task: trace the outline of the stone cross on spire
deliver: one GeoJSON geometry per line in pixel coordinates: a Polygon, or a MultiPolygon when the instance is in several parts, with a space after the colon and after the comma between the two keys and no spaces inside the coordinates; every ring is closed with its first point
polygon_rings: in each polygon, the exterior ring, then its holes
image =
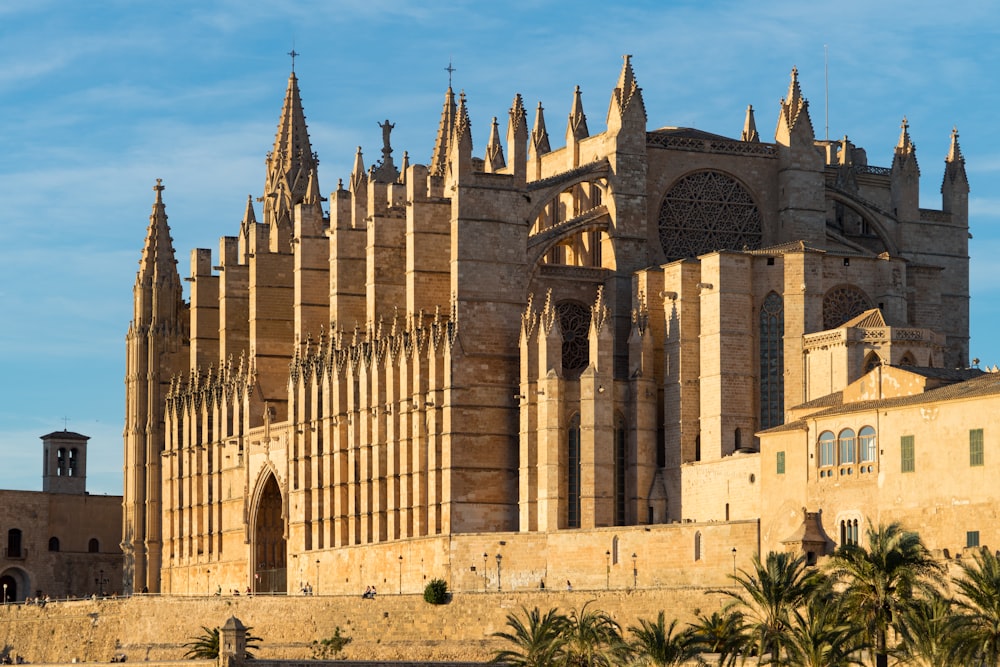
{"type": "Polygon", "coordinates": [[[291,58],[291,69],[294,74],[295,58],[301,54],[295,51],[294,47],[288,54],[291,58]]]}
{"type": "Polygon", "coordinates": [[[452,73],[457,69],[453,67],[451,59],[450,58],[448,66],[444,69],[448,72],[449,76],[449,85],[448,83],[449,90],[452,86],[452,73]]]}

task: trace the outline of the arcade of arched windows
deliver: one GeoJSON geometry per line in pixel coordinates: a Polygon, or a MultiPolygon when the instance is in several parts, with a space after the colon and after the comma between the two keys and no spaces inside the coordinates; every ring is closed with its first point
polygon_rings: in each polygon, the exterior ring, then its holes
{"type": "MultiPolygon", "coordinates": [[[[598,182],[585,182],[572,185],[547,202],[537,216],[530,231],[530,235],[536,235],[578,218],[603,206],[605,184],[598,182]]],[[[542,260],[545,264],[587,267],[599,267],[603,266],[602,245],[606,235],[602,230],[586,229],[564,239],[546,252],[542,260]]]]}
{"type": "Polygon", "coordinates": [[[531,236],[563,223],[583,214],[588,211],[603,205],[606,184],[601,182],[582,182],[571,186],[561,192],[545,204],[537,216],[530,231],[531,236]]]}
{"type": "Polygon", "coordinates": [[[877,471],[878,450],[877,445],[877,432],[872,426],[866,425],[856,432],[851,428],[843,428],[838,433],[828,430],[821,433],[817,441],[817,459],[820,479],[838,478],[842,480],[857,476],[869,476],[877,471]]]}

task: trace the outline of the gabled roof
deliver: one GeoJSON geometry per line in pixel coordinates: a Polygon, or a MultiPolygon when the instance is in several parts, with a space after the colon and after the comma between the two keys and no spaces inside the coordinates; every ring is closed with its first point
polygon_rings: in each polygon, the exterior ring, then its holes
{"type": "Polygon", "coordinates": [[[888,326],[879,308],[875,308],[865,311],[836,328],[884,328],[888,326]]]}

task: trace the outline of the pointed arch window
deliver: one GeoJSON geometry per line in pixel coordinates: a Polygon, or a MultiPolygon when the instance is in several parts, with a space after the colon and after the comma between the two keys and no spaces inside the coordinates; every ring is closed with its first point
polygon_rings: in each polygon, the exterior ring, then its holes
{"type": "Polygon", "coordinates": [[[783,424],[783,372],[784,368],[783,347],[784,324],[783,301],[781,296],[772,291],[765,298],[759,313],[760,369],[760,422],[762,430],[783,424]]]}
{"type": "Polygon", "coordinates": [[[581,468],[580,415],[575,413],[569,422],[567,452],[567,527],[576,528],[580,527],[581,520],[580,516],[581,468]]]}
{"type": "Polygon", "coordinates": [[[626,525],[626,486],[627,464],[627,433],[624,416],[618,414],[615,421],[614,440],[614,488],[615,510],[615,525],[626,525]]]}
{"type": "Polygon", "coordinates": [[[866,374],[882,365],[882,358],[874,351],[868,353],[863,363],[863,373],[866,374]]]}

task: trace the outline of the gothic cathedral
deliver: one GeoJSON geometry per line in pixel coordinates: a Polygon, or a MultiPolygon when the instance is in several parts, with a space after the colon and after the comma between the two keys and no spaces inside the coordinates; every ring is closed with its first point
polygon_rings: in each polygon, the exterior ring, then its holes
{"type": "Polygon", "coordinates": [[[516,94],[503,126],[494,118],[482,156],[474,156],[467,100],[447,89],[431,158],[426,165],[394,160],[387,119],[380,159],[366,169],[360,147],[348,180],[324,197],[295,74],[290,75],[273,148],[267,157],[263,197],[247,200],[241,225],[217,249],[192,250],[185,302],[165,209],[164,186],[158,182],[134,291],[134,315],[127,334],[124,524],[126,590],[179,593],[193,581],[271,592],[288,592],[307,579],[327,592],[353,591],[366,581],[394,581],[398,555],[400,588],[404,590],[402,545],[421,545],[421,568],[467,558],[475,572],[481,546],[462,547],[461,536],[475,536],[511,547],[520,540],[614,529],[621,535],[684,522],[740,522],[760,517],[755,476],[761,431],[783,424],[790,408],[841,390],[876,366],[966,367],[969,341],[968,185],[957,133],[952,131],[938,210],[920,207],[917,158],[905,118],[889,167],[871,166],[864,149],[848,140],[818,140],[794,69],[772,141],[761,137],[749,106],[738,139],[680,126],[649,129],[642,93],[627,55],[609,98],[604,131],[591,134],[579,87],[572,93],[562,147],[552,148],[541,103],[530,126],[523,98],[516,94]],[[888,343],[840,333],[841,326],[873,310],[883,323],[909,333],[888,343]]]}

